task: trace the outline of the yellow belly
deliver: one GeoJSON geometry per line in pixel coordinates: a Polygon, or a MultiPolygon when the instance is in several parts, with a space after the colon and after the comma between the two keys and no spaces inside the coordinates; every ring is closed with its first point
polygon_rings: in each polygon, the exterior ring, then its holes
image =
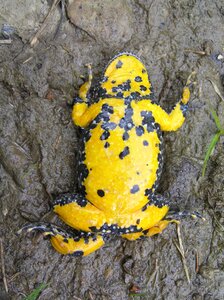
{"type": "Polygon", "coordinates": [[[156,172],[158,168],[159,139],[156,131],[150,133],[146,132],[141,136],[136,135],[135,126],[129,132],[129,138],[126,142],[122,138],[124,130],[118,126],[113,130],[110,131],[110,137],[106,140],[100,140],[103,130],[100,123],[92,132],[91,138],[85,145],[86,160],[84,161],[89,171],[88,177],[85,179],[84,184],[87,193],[86,198],[98,208],[106,212],[117,215],[128,212],[136,211],[146,204],[148,200],[145,194],[145,189],[150,189],[153,185],[156,179],[156,172]],[[129,153],[123,156],[121,154],[124,149],[129,153]],[[104,146],[106,142],[110,144],[106,149],[104,146]]]}

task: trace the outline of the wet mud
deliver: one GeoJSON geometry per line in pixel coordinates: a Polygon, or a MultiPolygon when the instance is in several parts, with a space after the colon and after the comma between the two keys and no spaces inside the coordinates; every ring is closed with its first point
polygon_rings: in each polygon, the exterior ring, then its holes
{"type": "Polygon", "coordinates": [[[224,8],[222,0],[210,1],[189,0],[129,1],[84,1],[78,0],[62,1],[50,11],[53,1],[6,1],[0,0],[0,25],[9,24],[12,30],[2,30],[0,42],[0,202],[1,265],[5,271],[1,272],[0,299],[23,299],[43,282],[47,284],[38,299],[109,299],[165,299],[224,300],[224,243],[223,239],[224,223],[224,167],[223,136],[219,141],[209,160],[205,176],[201,176],[203,161],[208,146],[217,129],[211,114],[211,108],[215,109],[224,127],[224,104],[211,82],[224,94],[224,8]],[[123,239],[114,238],[98,251],[84,258],[77,258],[59,255],[41,235],[16,236],[16,232],[24,223],[42,220],[61,224],[57,217],[50,213],[52,199],[60,193],[73,192],[76,187],[76,158],[78,146],[77,131],[71,120],[71,101],[82,81],[79,76],[88,74],[84,64],[92,63],[94,79],[99,79],[109,59],[121,51],[129,51],[139,56],[147,67],[157,100],[168,112],[178,100],[187,79],[192,70],[196,72],[189,112],[184,125],[179,131],[165,134],[165,164],[159,192],[164,193],[168,192],[173,200],[173,206],[182,210],[187,209],[201,212],[206,220],[183,220],[180,229],[190,280],[188,284],[181,256],[176,246],[178,237],[175,225],[171,225],[160,235],[143,240],[131,242],[123,239]],[[6,281],[8,289],[6,294],[6,281]]]}

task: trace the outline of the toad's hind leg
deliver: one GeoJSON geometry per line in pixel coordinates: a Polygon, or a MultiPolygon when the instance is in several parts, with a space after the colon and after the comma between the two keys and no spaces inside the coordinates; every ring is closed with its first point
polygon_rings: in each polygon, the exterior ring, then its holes
{"type": "Polygon", "coordinates": [[[22,232],[26,232],[37,231],[41,232],[44,236],[49,237],[52,245],[59,253],[64,254],[69,254],[75,256],[85,256],[95,251],[101,247],[104,243],[103,238],[99,235],[95,235],[92,233],[88,233],[80,231],[76,231],[73,233],[69,233],[52,224],[45,223],[36,223],[30,224],[23,226],[23,228],[18,231],[18,235],[22,232]]]}
{"type": "MultiPolygon", "coordinates": [[[[123,235],[121,236],[123,237],[130,240],[135,240],[141,237],[147,236],[149,237],[160,233],[171,223],[179,223],[181,219],[183,219],[188,217],[195,218],[199,218],[203,220],[205,220],[201,214],[197,212],[184,211],[180,212],[168,212],[168,207],[165,205],[160,208],[153,205],[149,203],[143,208],[142,217],[139,211],[135,213],[135,218],[138,214],[138,217],[143,219],[137,219],[140,220],[138,225],[142,227],[142,231],[123,235]],[[155,222],[155,221],[157,217],[158,222],[155,222]],[[166,212],[165,214],[163,213],[166,212]]],[[[159,195],[160,200],[162,196],[159,195]]]]}
{"type": "Polygon", "coordinates": [[[178,223],[178,221],[174,220],[162,220],[160,221],[152,227],[148,229],[144,230],[141,232],[134,233],[122,235],[122,237],[123,237],[129,240],[135,240],[141,237],[145,237],[147,236],[149,237],[163,232],[163,231],[169,224],[170,223],[178,223]]]}
{"type": "Polygon", "coordinates": [[[65,223],[74,228],[78,230],[89,231],[93,228],[100,229],[106,222],[106,217],[103,211],[100,210],[89,202],[86,198],[81,195],[77,194],[65,194],[60,196],[55,200],[53,204],[54,210],[65,223]]]}
{"type": "Polygon", "coordinates": [[[169,223],[175,223],[179,224],[181,219],[183,219],[187,217],[195,218],[199,218],[203,220],[205,220],[201,214],[197,212],[185,211],[181,211],[183,212],[170,212],[166,215],[164,219],[160,221],[151,228],[148,229],[142,232],[142,236],[152,236],[156,234],[160,233],[167,227],[169,223]]]}
{"type": "Polygon", "coordinates": [[[154,194],[149,196],[150,198],[149,202],[141,209],[137,211],[130,214],[124,215],[121,217],[119,226],[124,227],[128,227],[131,225],[137,224],[137,229],[141,232],[135,232],[122,235],[124,237],[130,240],[134,240],[145,234],[144,231],[149,230],[151,235],[159,233],[163,231],[172,220],[164,220],[164,218],[167,214],[169,209],[169,199],[160,195],[156,195],[154,194]]]}

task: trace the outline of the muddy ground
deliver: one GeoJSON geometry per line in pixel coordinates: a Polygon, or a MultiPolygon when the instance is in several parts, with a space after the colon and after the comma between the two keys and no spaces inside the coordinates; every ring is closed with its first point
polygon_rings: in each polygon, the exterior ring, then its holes
{"type": "Polygon", "coordinates": [[[0,1],[0,25],[9,24],[12,30],[2,29],[0,48],[0,120],[1,138],[0,143],[1,207],[0,214],[2,247],[1,264],[5,266],[5,276],[9,293],[5,292],[6,284],[1,283],[0,299],[22,299],[42,283],[48,283],[38,299],[130,299],[135,296],[139,299],[172,299],[217,300],[224,299],[224,242],[223,238],[224,208],[224,168],[223,137],[218,143],[209,162],[205,177],[201,177],[202,165],[207,147],[217,128],[210,112],[211,106],[218,114],[224,126],[224,103],[217,94],[211,80],[224,95],[224,79],[224,6],[222,0],[209,0],[109,1],[63,1],[53,9],[46,21],[45,29],[41,27],[53,1],[19,0],[0,1]],[[85,64],[92,62],[95,79],[99,78],[109,59],[120,51],[130,51],[138,55],[146,65],[159,103],[168,111],[176,103],[188,76],[193,70],[197,72],[196,82],[191,98],[190,109],[184,126],[177,132],[165,134],[166,148],[166,161],[159,191],[163,193],[169,192],[173,199],[174,206],[183,209],[195,210],[203,214],[206,220],[184,220],[181,224],[181,233],[190,279],[188,283],[181,258],[176,246],[177,234],[175,225],[171,225],[163,234],[149,239],[131,242],[117,238],[112,240],[101,249],[85,258],[76,258],[59,255],[40,235],[16,236],[16,232],[25,222],[42,220],[60,224],[56,217],[49,213],[51,200],[60,193],[74,191],[76,186],[75,165],[78,145],[77,132],[71,121],[71,100],[82,82],[79,76],[86,73],[85,64]],[[6,36],[12,40],[8,44],[4,43],[6,36]],[[40,29],[37,39],[32,39],[40,29]],[[132,295],[137,289],[140,294],[132,295]]]}

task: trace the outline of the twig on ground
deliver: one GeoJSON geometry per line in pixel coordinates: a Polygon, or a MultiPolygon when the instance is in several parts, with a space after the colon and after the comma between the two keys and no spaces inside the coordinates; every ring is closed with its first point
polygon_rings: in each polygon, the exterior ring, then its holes
{"type": "Polygon", "coordinates": [[[3,240],[4,239],[0,238],[0,242],[1,254],[0,252],[1,260],[1,265],[2,269],[3,281],[6,293],[8,293],[8,288],[6,276],[5,269],[4,253],[3,244],[3,240]]]}
{"type": "Polygon", "coordinates": [[[158,265],[158,259],[156,259],[155,262],[155,267],[153,272],[150,277],[150,279],[152,282],[152,286],[154,287],[155,286],[158,275],[159,266],[158,265]]]}
{"type": "Polygon", "coordinates": [[[11,44],[12,43],[12,39],[1,39],[0,42],[0,44],[11,44]]]}
{"type": "Polygon", "coordinates": [[[23,62],[22,64],[24,64],[28,62],[34,58],[32,56],[30,57],[24,61],[23,62]]]}
{"type": "Polygon", "coordinates": [[[11,281],[15,281],[13,280],[20,275],[20,272],[18,272],[13,275],[8,279],[8,283],[13,282],[11,281]]]}
{"type": "Polygon", "coordinates": [[[178,250],[181,255],[181,257],[184,269],[187,279],[187,280],[190,285],[190,278],[188,269],[186,260],[185,255],[185,254],[182,241],[180,229],[180,226],[177,222],[176,227],[177,225],[176,229],[177,227],[177,233],[179,245],[174,240],[175,246],[176,246],[178,250]]]}
{"type": "Polygon", "coordinates": [[[219,89],[215,82],[214,82],[210,79],[208,77],[208,81],[210,81],[216,93],[220,98],[223,102],[224,100],[224,98],[219,89]]]}
{"type": "Polygon", "coordinates": [[[195,272],[198,273],[199,271],[199,254],[197,249],[195,249],[195,272]]]}
{"type": "Polygon", "coordinates": [[[31,46],[33,46],[37,43],[38,39],[45,28],[47,26],[48,20],[50,16],[55,9],[58,4],[61,0],[54,0],[49,11],[44,20],[42,24],[39,29],[31,40],[30,43],[31,46]]]}
{"type": "Polygon", "coordinates": [[[187,53],[193,53],[198,55],[205,56],[207,54],[206,51],[201,50],[189,49],[188,49],[183,50],[187,53]]]}

